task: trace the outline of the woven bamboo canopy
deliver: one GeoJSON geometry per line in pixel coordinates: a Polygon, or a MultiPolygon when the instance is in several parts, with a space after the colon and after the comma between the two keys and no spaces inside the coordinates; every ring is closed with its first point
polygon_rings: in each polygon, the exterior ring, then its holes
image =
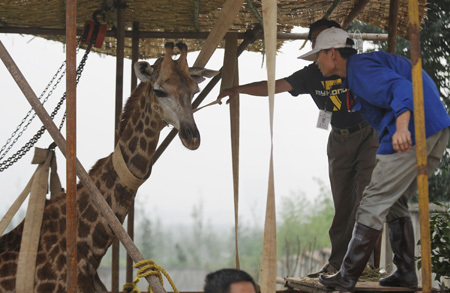
{"type": "MultiPolygon", "coordinates": [[[[211,30],[220,14],[226,0],[155,0],[151,1],[143,0],[127,0],[125,6],[125,22],[126,30],[131,32],[134,23],[138,23],[140,32],[154,32],[152,39],[141,37],[139,53],[141,58],[151,58],[159,56],[165,41],[184,40],[192,51],[200,50],[204,39],[211,30]]],[[[296,26],[308,27],[312,22],[325,17],[336,21],[346,26],[354,19],[382,28],[386,30],[389,24],[389,14],[390,0],[277,0],[278,11],[277,20],[278,32],[288,33],[296,26]]],[[[65,1],[59,0],[49,0],[45,1],[35,0],[20,1],[16,0],[2,0],[0,4],[0,32],[14,32],[29,33],[64,42],[64,34],[57,31],[65,29],[65,1]]],[[[102,8],[106,15],[105,22],[109,32],[101,49],[94,49],[98,52],[115,56],[116,50],[116,40],[114,36],[114,30],[117,25],[117,1],[109,0],[78,0],[77,5],[77,27],[81,32],[86,20],[92,20],[93,12],[102,8]]],[[[261,0],[245,0],[232,26],[229,31],[242,33],[261,24],[262,7],[261,0]]],[[[398,17],[398,35],[407,37],[408,26],[407,9],[408,5],[407,0],[399,0],[398,17]]],[[[125,56],[129,58],[131,54],[131,38],[125,38],[125,56]]],[[[419,0],[419,8],[420,20],[424,17],[426,0],[419,0]]],[[[263,50],[262,42],[258,42],[247,49],[251,51],[259,51],[263,50]]]]}

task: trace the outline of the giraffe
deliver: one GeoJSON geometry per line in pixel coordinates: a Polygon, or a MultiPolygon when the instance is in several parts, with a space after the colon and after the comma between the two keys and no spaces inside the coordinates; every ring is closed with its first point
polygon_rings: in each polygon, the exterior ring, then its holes
{"type": "MultiPolygon", "coordinates": [[[[151,172],[151,160],[157,145],[161,129],[169,124],[179,130],[179,136],[184,146],[194,151],[200,144],[200,135],[193,117],[191,102],[194,94],[199,91],[198,84],[207,77],[211,77],[219,72],[200,68],[188,68],[187,59],[187,46],[183,43],[176,44],[181,53],[177,60],[172,59],[174,43],[169,42],[165,44],[165,54],[151,65],[144,61],[135,63],[134,70],[141,82],[133,92],[125,105],[117,132],[119,138],[114,152],[108,156],[97,161],[89,172],[89,175],[122,224],[136,194],[139,185],[128,184],[116,169],[115,156],[124,163],[132,177],[141,183],[149,177],[151,172]]],[[[78,227],[77,243],[78,283],[77,292],[106,292],[106,288],[98,276],[97,271],[101,261],[115,237],[112,231],[82,184],[77,184],[77,205],[78,227]]],[[[66,250],[65,193],[61,193],[47,201],[44,213],[34,276],[35,292],[66,292],[66,250]]],[[[0,292],[15,292],[17,264],[23,227],[23,222],[13,230],[0,238],[0,292]]]]}

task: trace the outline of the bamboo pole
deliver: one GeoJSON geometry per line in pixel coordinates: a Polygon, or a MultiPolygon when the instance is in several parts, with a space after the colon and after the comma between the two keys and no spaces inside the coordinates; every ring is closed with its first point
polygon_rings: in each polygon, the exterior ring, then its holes
{"type": "MultiPolygon", "coordinates": [[[[137,85],[137,78],[134,72],[133,65],[138,61],[139,57],[139,22],[133,22],[133,27],[132,50],[131,75],[131,90],[132,92],[137,85]]],[[[130,238],[134,240],[134,230],[135,208],[135,200],[134,200],[130,207],[127,218],[127,231],[130,237],[130,238]]],[[[126,264],[126,283],[132,283],[133,279],[133,262],[131,256],[127,253],[126,264]]]]}
{"type": "MultiPolygon", "coordinates": [[[[115,114],[115,130],[114,148],[120,138],[117,135],[117,127],[119,126],[120,116],[122,112],[123,98],[123,80],[124,60],[125,16],[125,6],[126,0],[119,0],[117,3],[117,31],[116,37],[117,41],[116,60],[116,83],[115,81],[116,89],[115,114]]],[[[114,239],[112,245],[111,288],[112,293],[119,293],[120,257],[120,244],[118,239],[114,239]]]]}
{"type": "Polygon", "coordinates": [[[76,162],[76,77],[77,73],[76,62],[76,49],[77,45],[76,38],[76,24],[77,0],[68,0],[66,3],[66,110],[67,114],[66,135],[67,139],[66,158],[66,214],[66,242],[67,250],[66,258],[67,276],[66,274],[67,290],[70,293],[76,293],[78,281],[77,274],[77,232],[78,228],[77,217],[76,162]]]}
{"type": "MultiPolygon", "coordinates": [[[[238,244],[238,232],[239,192],[239,121],[240,107],[239,98],[232,100],[229,107],[230,117],[231,143],[232,159],[233,185],[235,217],[235,268],[240,269],[239,251],[238,244]]],[[[228,88],[238,84],[238,80],[237,76],[238,68],[236,52],[237,50],[237,34],[228,34],[225,39],[226,41],[225,46],[224,63],[222,73],[222,77],[221,89],[228,88]]]]}
{"type": "Polygon", "coordinates": [[[422,65],[420,54],[420,27],[418,9],[418,4],[417,0],[409,0],[408,5],[410,43],[411,53],[412,76],[414,104],[414,116],[416,143],[417,171],[417,177],[419,204],[419,214],[421,245],[421,252],[422,292],[431,292],[432,288],[431,267],[431,254],[429,212],[428,177],[427,170],[427,160],[424,111],[423,96],[422,65]]]}
{"type": "Polygon", "coordinates": [[[388,33],[388,47],[387,51],[390,53],[395,53],[396,49],[397,25],[398,27],[398,18],[399,0],[390,0],[389,20],[388,33]]]}
{"type": "Polygon", "coordinates": [[[344,29],[346,29],[351,23],[365,7],[369,1],[370,0],[360,0],[353,8],[349,13],[344,21],[343,20],[342,27],[344,29]]]}
{"type": "Polygon", "coordinates": [[[204,67],[207,63],[219,44],[222,39],[223,39],[229,28],[235,19],[244,1],[245,0],[227,0],[224,4],[221,12],[215,24],[204,43],[200,52],[194,64],[194,67],[204,67]]]}
{"type": "MultiPolygon", "coordinates": [[[[210,33],[206,32],[170,32],[148,31],[140,31],[140,38],[145,39],[162,38],[177,39],[181,38],[186,39],[206,39],[210,33]]],[[[65,35],[65,29],[41,28],[12,27],[0,27],[0,33],[20,34],[43,35],[65,35]]],[[[309,33],[291,33],[277,32],[277,40],[306,40],[309,33]]],[[[358,35],[364,40],[375,41],[386,41],[388,37],[388,34],[374,33],[363,33],[358,35]]],[[[133,38],[133,31],[125,31],[125,38],[133,38]]],[[[105,33],[107,37],[113,37],[116,35],[114,31],[109,30],[105,33]]],[[[238,33],[238,39],[245,39],[245,33],[238,33]]],[[[79,37],[82,33],[82,28],[76,31],[79,37]]],[[[350,37],[354,38],[355,34],[349,33],[350,37]]]]}
{"type": "MultiPolygon", "coordinates": [[[[127,251],[132,257],[135,263],[144,260],[143,256],[131,239],[114,213],[100,192],[97,188],[80,162],[76,158],[76,169],[78,177],[92,198],[93,202],[97,206],[115,234],[119,239],[127,251]]],[[[51,118],[24,77],[0,40],[0,57],[8,70],[41,120],[56,144],[64,156],[66,156],[66,142],[51,118]]],[[[146,279],[155,293],[167,293],[156,275],[149,275],[146,279]]]]}
{"type": "Polygon", "coordinates": [[[267,78],[269,102],[270,136],[271,137],[268,186],[264,231],[264,236],[261,260],[260,277],[261,293],[272,293],[276,291],[277,261],[276,223],[275,193],[274,180],[273,151],[273,130],[274,108],[275,82],[276,45],[277,41],[276,33],[277,27],[277,1],[273,0],[263,0],[262,5],[264,28],[264,42],[267,54],[267,78]]]}

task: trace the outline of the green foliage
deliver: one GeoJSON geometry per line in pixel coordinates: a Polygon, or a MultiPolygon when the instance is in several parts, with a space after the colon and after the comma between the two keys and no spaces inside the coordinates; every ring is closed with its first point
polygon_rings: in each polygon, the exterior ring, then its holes
{"type": "Polygon", "coordinates": [[[449,149],[450,145],[449,144],[438,167],[434,173],[429,180],[429,188],[430,200],[435,201],[450,201],[450,154],[449,149]]]}
{"type": "Polygon", "coordinates": [[[334,214],[334,208],[331,195],[331,191],[326,188],[323,182],[317,181],[320,187],[320,193],[314,200],[308,201],[304,193],[291,194],[289,197],[283,197],[281,203],[281,208],[279,212],[279,218],[277,230],[277,243],[278,257],[281,261],[280,274],[290,276],[297,274],[301,274],[305,268],[312,269],[311,264],[311,256],[317,251],[327,247],[331,247],[328,231],[331,225],[334,214]]]}
{"type": "Polygon", "coordinates": [[[141,221],[140,225],[139,226],[141,231],[139,232],[143,234],[143,237],[141,237],[141,242],[139,247],[141,247],[142,251],[145,251],[144,258],[149,259],[154,255],[155,247],[155,243],[154,239],[156,238],[153,232],[152,225],[152,223],[150,219],[146,217],[144,217],[141,221]]]}
{"type": "Polygon", "coordinates": [[[297,242],[298,237],[300,241],[300,245],[304,247],[314,243],[316,247],[330,247],[330,242],[328,232],[330,226],[334,215],[334,209],[332,200],[330,194],[326,189],[323,182],[319,182],[321,189],[319,196],[312,202],[307,200],[305,194],[292,194],[288,197],[282,197],[281,208],[279,215],[280,219],[277,233],[278,251],[278,255],[284,254],[284,243],[289,242],[291,247],[297,242]]]}
{"type": "MultiPolygon", "coordinates": [[[[238,233],[239,241],[238,243],[239,247],[239,253],[241,268],[245,270],[250,274],[257,280],[259,279],[259,273],[261,258],[261,254],[263,243],[263,234],[264,234],[262,226],[255,221],[248,223],[243,223],[240,220],[239,229],[239,235],[238,233]]],[[[230,234],[229,242],[229,246],[228,250],[230,254],[230,258],[227,266],[235,266],[235,241],[234,243],[235,235],[234,229],[233,227],[230,234]]]]}
{"type": "MultiPolygon", "coordinates": [[[[435,204],[443,208],[443,211],[437,211],[431,215],[430,220],[431,248],[431,260],[433,271],[435,274],[435,280],[438,281],[441,288],[446,288],[442,281],[443,278],[450,279],[450,228],[449,224],[450,220],[450,206],[435,202],[435,204]]],[[[417,258],[419,259],[418,266],[420,270],[421,264],[420,257],[417,258]]]]}

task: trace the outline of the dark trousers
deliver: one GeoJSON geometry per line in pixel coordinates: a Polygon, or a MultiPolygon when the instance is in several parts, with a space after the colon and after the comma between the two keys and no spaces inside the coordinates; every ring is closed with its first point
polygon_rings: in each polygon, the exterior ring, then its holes
{"type": "Polygon", "coordinates": [[[335,209],[335,213],[332,224],[329,230],[329,234],[332,248],[329,263],[335,268],[339,268],[346,252],[348,244],[351,238],[357,209],[361,200],[364,189],[369,183],[371,178],[372,172],[376,162],[376,155],[379,145],[377,135],[377,131],[368,126],[356,132],[346,135],[338,134],[332,130],[329,136],[327,150],[329,166],[329,175],[334,205],[335,209]]]}

